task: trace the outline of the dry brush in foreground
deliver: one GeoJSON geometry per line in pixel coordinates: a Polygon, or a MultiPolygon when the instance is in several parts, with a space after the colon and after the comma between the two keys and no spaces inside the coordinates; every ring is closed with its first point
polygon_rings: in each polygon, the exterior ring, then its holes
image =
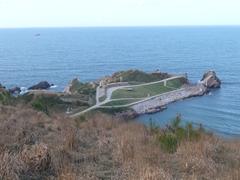
{"type": "Polygon", "coordinates": [[[73,120],[59,115],[53,115],[50,117],[42,113],[29,109],[1,106],[0,111],[0,179],[56,179],[63,180],[68,179],[72,180],[79,179],[185,179],[240,179],[240,141],[226,141],[202,132],[195,138],[182,138],[184,134],[183,130],[174,128],[170,131],[163,130],[153,127],[148,128],[145,126],[132,122],[127,122],[102,114],[98,114],[88,118],[81,118],[73,120]],[[181,140],[177,140],[172,137],[181,137],[181,140]],[[167,139],[162,140],[166,135],[167,139]],[[181,136],[176,136],[179,132],[181,136]],[[167,145],[165,149],[162,145],[167,145]],[[172,145],[177,148],[172,149],[172,145]]]}

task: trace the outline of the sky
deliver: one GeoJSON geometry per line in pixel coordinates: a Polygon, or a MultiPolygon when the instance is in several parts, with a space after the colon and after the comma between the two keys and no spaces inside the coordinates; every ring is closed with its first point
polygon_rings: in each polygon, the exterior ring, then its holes
{"type": "Polygon", "coordinates": [[[240,0],[0,0],[0,28],[29,27],[56,27],[109,26],[153,26],[204,25],[240,25],[240,0]]]}

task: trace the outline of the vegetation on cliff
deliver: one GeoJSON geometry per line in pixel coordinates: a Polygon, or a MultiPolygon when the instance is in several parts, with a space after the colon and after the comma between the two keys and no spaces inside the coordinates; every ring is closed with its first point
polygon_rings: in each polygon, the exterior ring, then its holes
{"type": "MultiPolygon", "coordinates": [[[[202,126],[195,127],[190,123],[182,124],[180,115],[167,126],[162,128],[155,125],[154,121],[150,120],[147,126],[134,122],[127,116],[121,115],[127,112],[132,113],[130,108],[126,107],[116,108],[97,109],[74,119],[67,117],[65,111],[70,107],[80,111],[93,105],[96,91],[96,83],[82,83],[77,80],[73,80],[69,89],[69,94],[40,91],[30,92],[22,96],[14,97],[4,88],[0,86],[0,179],[56,179],[60,180],[73,179],[169,179],[239,179],[240,169],[240,140],[224,140],[206,132],[202,126]]],[[[187,82],[184,77],[166,81],[165,86],[157,83],[148,87],[140,86],[135,89],[127,89],[123,93],[134,93],[127,99],[122,99],[106,103],[105,106],[123,105],[137,101],[131,97],[138,95],[139,99],[155,93],[165,92],[166,88],[173,90],[181,87],[187,82]]],[[[133,84],[138,84],[144,82],[158,81],[169,75],[160,73],[149,74],[134,70],[113,74],[112,81],[125,80],[133,84]]],[[[220,82],[215,78],[216,74],[209,73],[203,81],[202,86],[207,88],[220,87],[220,82]]]]}
{"type": "Polygon", "coordinates": [[[168,127],[162,129],[155,126],[152,120],[149,127],[129,121],[128,122],[112,117],[101,114],[96,114],[89,117],[82,117],[75,119],[70,119],[66,117],[55,115],[48,116],[43,113],[27,108],[0,106],[0,177],[3,179],[116,179],[238,179],[240,171],[240,141],[225,141],[205,132],[201,127],[195,129],[189,124],[185,126],[181,126],[179,117],[172,122],[168,127]]]}
{"type": "Polygon", "coordinates": [[[124,82],[128,82],[131,84],[138,84],[151,82],[158,81],[171,77],[172,76],[167,73],[163,73],[156,71],[158,72],[148,73],[138,70],[129,70],[125,71],[120,71],[115,73],[110,77],[108,77],[104,79],[102,79],[108,83],[124,82]]]}
{"type": "Polygon", "coordinates": [[[71,94],[82,94],[90,96],[92,96],[90,95],[94,96],[96,92],[96,85],[86,82],[88,83],[85,83],[81,82],[77,79],[73,79],[71,82],[71,84],[69,90],[71,94]]]}
{"type": "Polygon", "coordinates": [[[9,93],[5,91],[0,91],[0,103],[3,104],[8,104],[10,101],[11,97],[9,93]]]}

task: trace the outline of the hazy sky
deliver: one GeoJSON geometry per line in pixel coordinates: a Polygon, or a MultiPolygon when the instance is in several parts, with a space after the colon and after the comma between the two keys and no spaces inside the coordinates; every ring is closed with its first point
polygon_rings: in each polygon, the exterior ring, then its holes
{"type": "Polygon", "coordinates": [[[35,27],[78,26],[143,26],[147,25],[151,26],[170,25],[240,25],[240,0],[0,0],[0,27],[35,27]]]}

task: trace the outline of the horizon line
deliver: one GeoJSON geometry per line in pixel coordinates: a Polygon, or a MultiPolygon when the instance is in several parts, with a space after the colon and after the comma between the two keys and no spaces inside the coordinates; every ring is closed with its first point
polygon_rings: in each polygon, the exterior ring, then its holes
{"type": "Polygon", "coordinates": [[[0,27],[0,29],[43,29],[66,28],[142,28],[149,28],[160,27],[164,28],[169,27],[236,27],[240,26],[240,24],[228,24],[224,25],[218,24],[220,25],[132,25],[134,26],[129,25],[125,25],[109,26],[39,26],[17,27],[0,27]]]}

